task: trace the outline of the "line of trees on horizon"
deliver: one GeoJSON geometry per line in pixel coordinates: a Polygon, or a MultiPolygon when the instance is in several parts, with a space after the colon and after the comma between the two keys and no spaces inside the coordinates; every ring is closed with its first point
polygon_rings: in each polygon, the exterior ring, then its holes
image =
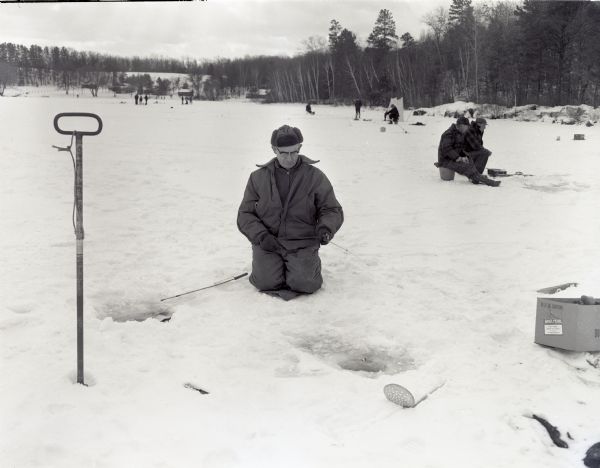
{"type": "Polygon", "coordinates": [[[205,75],[213,76],[211,98],[216,99],[255,93],[260,89],[270,90],[266,98],[271,102],[347,103],[359,98],[372,105],[387,105],[391,97],[403,96],[406,106],[429,107],[458,99],[509,106],[533,103],[543,105],[589,104],[597,107],[600,96],[600,3],[588,1],[523,0],[522,4],[507,0],[473,5],[471,0],[450,0],[449,8],[439,7],[422,18],[429,29],[416,40],[408,32],[398,36],[392,12],[381,9],[365,45],[361,45],[355,33],[345,28],[335,19],[331,19],[327,37],[311,37],[303,42],[304,51],[293,57],[262,56],[206,61],[173,59],[162,57],[128,58],[58,47],[23,46],[10,43],[0,44],[0,93],[7,83],[43,85],[53,84],[66,89],[92,82],[100,86],[113,86],[126,79],[123,73],[170,72],[188,74],[193,87],[197,88],[205,75]]]}

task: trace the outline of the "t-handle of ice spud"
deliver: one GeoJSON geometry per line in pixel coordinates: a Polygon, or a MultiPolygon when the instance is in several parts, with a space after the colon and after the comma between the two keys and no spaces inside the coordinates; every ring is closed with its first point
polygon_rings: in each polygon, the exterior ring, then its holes
{"type": "Polygon", "coordinates": [[[103,127],[103,123],[101,119],[98,115],[92,113],[76,112],[66,112],[57,114],[54,119],[54,127],[57,132],[61,134],[68,135],[75,133],[81,135],[87,135],[92,136],[97,135],[101,132],[103,127]],[[64,130],[58,126],[59,120],[64,117],[88,117],[93,118],[97,121],[98,127],[96,131],[86,131],[70,130],[72,131],[64,130]]]}

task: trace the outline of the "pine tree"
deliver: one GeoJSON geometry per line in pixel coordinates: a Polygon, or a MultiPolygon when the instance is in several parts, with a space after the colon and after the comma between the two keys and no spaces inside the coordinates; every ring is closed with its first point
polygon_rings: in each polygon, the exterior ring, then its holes
{"type": "Polygon", "coordinates": [[[385,8],[380,11],[373,30],[367,40],[367,42],[371,48],[378,49],[389,50],[396,45],[398,38],[396,34],[396,26],[391,12],[385,8]]]}
{"type": "Polygon", "coordinates": [[[411,34],[407,32],[402,35],[400,39],[402,40],[402,46],[403,48],[408,47],[415,45],[415,41],[411,34]]]}
{"type": "Polygon", "coordinates": [[[471,4],[471,0],[452,0],[452,3],[449,9],[449,21],[456,26],[463,26],[472,18],[473,14],[473,8],[471,4]]]}
{"type": "Polygon", "coordinates": [[[329,45],[331,51],[335,50],[338,42],[339,37],[342,31],[341,24],[337,20],[333,19],[330,22],[329,33],[328,38],[329,36],[329,45]]]}

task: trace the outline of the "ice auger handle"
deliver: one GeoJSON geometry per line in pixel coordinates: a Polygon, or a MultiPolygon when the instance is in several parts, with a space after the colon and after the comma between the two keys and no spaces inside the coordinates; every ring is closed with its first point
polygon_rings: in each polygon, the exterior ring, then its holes
{"type": "Polygon", "coordinates": [[[74,133],[74,132],[80,135],[88,135],[92,136],[97,135],[102,131],[103,125],[101,118],[97,115],[92,113],[74,112],[69,112],[65,113],[60,113],[55,116],[54,121],[54,128],[58,133],[66,135],[70,135],[74,133]],[[68,131],[64,130],[59,127],[58,122],[61,117],[90,117],[95,119],[98,123],[98,129],[92,132],[90,131],[80,131],[74,130],[68,131]]]}

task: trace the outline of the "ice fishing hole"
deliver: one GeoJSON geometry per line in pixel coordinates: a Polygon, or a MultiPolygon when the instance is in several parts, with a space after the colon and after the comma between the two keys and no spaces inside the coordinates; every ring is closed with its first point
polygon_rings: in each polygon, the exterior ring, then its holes
{"type": "Polygon", "coordinates": [[[380,373],[392,375],[408,370],[414,369],[417,367],[413,358],[406,350],[401,348],[389,349],[383,347],[363,345],[347,341],[343,338],[324,335],[303,337],[296,343],[300,348],[312,353],[327,362],[342,369],[360,373],[366,376],[374,377],[380,373]]]}
{"type": "Polygon", "coordinates": [[[353,371],[358,371],[374,373],[378,372],[382,372],[386,370],[387,366],[385,362],[378,360],[371,360],[366,356],[361,357],[352,357],[344,359],[338,362],[338,365],[343,369],[353,371]]]}
{"type": "Polygon", "coordinates": [[[120,322],[135,321],[140,322],[152,318],[165,322],[169,321],[174,312],[168,305],[163,304],[157,300],[140,300],[114,299],[106,302],[96,307],[98,319],[103,319],[108,317],[112,318],[115,322],[120,322]]]}

